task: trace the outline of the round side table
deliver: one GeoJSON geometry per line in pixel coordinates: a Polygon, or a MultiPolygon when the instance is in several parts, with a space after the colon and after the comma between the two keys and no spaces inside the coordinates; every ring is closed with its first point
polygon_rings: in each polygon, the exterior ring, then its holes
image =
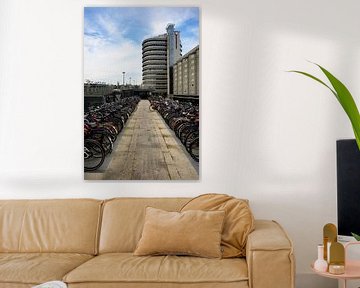
{"type": "Polygon", "coordinates": [[[360,242],[349,242],[344,245],[345,249],[345,273],[336,275],[337,274],[332,274],[328,272],[321,272],[314,269],[314,265],[312,263],[311,267],[314,272],[319,275],[323,277],[331,278],[341,280],[343,280],[343,288],[347,288],[347,281],[350,280],[360,279],[360,260],[347,260],[346,257],[346,251],[349,246],[354,245],[359,245],[360,243],[360,242]]]}

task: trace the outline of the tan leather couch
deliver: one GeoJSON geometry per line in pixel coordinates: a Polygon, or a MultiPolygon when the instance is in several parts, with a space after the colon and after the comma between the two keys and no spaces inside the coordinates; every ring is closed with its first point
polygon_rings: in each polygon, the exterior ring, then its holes
{"type": "Polygon", "coordinates": [[[189,199],[185,198],[118,198],[104,201],[88,199],[44,200],[0,200],[0,287],[28,287],[51,280],[62,280],[72,288],[92,287],[151,288],[239,288],[243,287],[260,288],[294,288],[294,260],[291,242],[282,228],[275,222],[267,220],[256,220],[256,230],[249,235],[246,258],[220,259],[210,259],[182,256],[150,256],[140,257],[131,255],[141,235],[145,207],[150,206],[171,211],[178,211],[189,199]]]}

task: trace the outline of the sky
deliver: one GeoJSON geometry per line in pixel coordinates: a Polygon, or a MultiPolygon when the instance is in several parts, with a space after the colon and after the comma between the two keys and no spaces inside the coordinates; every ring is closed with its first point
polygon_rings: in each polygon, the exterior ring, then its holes
{"type": "Polygon", "coordinates": [[[166,27],[169,22],[175,24],[175,30],[179,30],[183,49],[183,55],[194,47],[199,44],[199,8],[195,7],[84,7],[84,80],[97,81],[105,82],[111,84],[122,83],[123,76],[122,72],[125,72],[125,80],[128,84],[131,76],[131,84],[141,84],[142,80],[142,41],[146,38],[166,33],[166,27]]]}

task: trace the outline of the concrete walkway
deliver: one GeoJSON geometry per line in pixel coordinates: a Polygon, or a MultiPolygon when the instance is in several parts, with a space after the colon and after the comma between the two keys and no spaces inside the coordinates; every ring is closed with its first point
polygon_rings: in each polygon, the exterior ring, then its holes
{"type": "Polygon", "coordinates": [[[138,105],[137,110],[132,114],[120,136],[119,143],[109,157],[111,157],[111,161],[104,173],[85,173],[85,180],[97,179],[108,180],[197,180],[199,177],[193,161],[189,157],[186,151],[173,132],[165,123],[157,111],[149,111],[149,100],[141,100],[138,105]]]}

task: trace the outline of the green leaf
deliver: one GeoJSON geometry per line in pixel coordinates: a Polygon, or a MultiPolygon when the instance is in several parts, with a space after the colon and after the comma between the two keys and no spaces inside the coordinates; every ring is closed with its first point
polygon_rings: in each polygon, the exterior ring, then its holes
{"type": "Polygon", "coordinates": [[[360,235],[354,234],[356,233],[351,233],[354,238],[358,241],[360,241],[360,235]]]}
{"type": "Polygon", "coordinates": [[[355,137],[356,137],[356,141],[359,149],[360,151],[360,135],[358,134],[357,133],[354,129],[353,129],[355,137]]]}
{"type": "Polygon", "coordinates": [[[358,109],[354,100],[351,94],[344,84],[328,71],[320,65],[313,63],[318,66],[328,79],[333,87],[333,89],[328,85],[318,78],[308,73],[300,71],[294,70],[288,72],[292,72],[304,75],[320,83],[329,89],[334,95],[337,99],[347,115],[351,123],[354,133],[359,150],[360,150],[360,115],[358,109]]]}
{"type": "Polygon", "coordinates": [[[334,90],[321,80],[318,78],[308,73],[296,70],[291,70],[287,72],[292,72],[304,75],[316,81],[317,81],[326,87],[334,94],[337,99],[338,97],[338,96],[334,90]]]}
{"type": "Polygon", "coordinates": [[[329,80],[332,85],[338,96],[338,100],[347,114],[352,124],[355,136],[359,148],[360,150],[360,115],[358,109],[354,100],[351,94],[344,84],[324,68],[317,64],[316,64],[322,71],[329,80]]]}

